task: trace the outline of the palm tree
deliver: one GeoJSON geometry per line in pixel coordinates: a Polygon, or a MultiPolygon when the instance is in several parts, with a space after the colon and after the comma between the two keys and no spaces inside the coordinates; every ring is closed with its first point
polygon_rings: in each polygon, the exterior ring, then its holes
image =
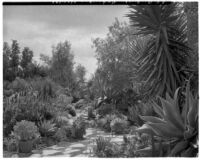
{"type": "Polygon", "coordinates": [[[149,86],[147,92],[150,95],[158,95],[165,96],[166,91],[171,95],[173,95],[177,87],[179,87],[183,82],[187,75],[185,70],[189,68],[188,65],[187,60],[189,56],[190,49],[187,45],[187,26],[186,24],[187,20],[180,3],[157,3],[159,4],[141,5],[133,5],[129,6],[131,12],[127,15],[129,18],[132,26],[137,28],[138,32],[136,34],[142,37],[148,37],[149,39],[147,44],[144,49],[142,53],[137,60],[138,67],[137,74],[140,80],[145,83],[145,85],[149,86]]]}

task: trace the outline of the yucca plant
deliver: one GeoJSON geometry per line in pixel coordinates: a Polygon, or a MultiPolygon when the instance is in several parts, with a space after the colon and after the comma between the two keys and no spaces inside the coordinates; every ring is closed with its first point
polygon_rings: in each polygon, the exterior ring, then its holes
{"type": "Polygon", "coordinates": [[[142,54],[141,54],[137,60],[137,78],[144,83],[147,87],[146,92],[147,90],[148,95],[159,95],[164,96],[164,93],[168,92],[172,96],[177,88],[179,87],[187,75],[186,74],[185,69],[189,70],[188,69],[187,57],[189,57],[190,48],[187,45],[187,32],[186,26],[187,20],[180,3],[175,3],[161,3],[145,5],[133,5],[129,6],[131,10],[128,16],[133,27],[137,28],[138,32],[136,34],[142,37],[148,37],[149,39],[142,54]]]}
{"type": "Polygon", "coordinates": [[[141,127],[135,130],[141,133],[146,133],[151,134],[153,139],[153,136],[161,138],[163,142],[159,142],[153,141],[152,147],[147,148],[137,151],[140,152],[147,152],[151,153],[151,149],[152,150],[160,152],[158,151],[165,148],[161,146],[169,147],[167,148],[169,149],[166,153],[166,155],[160,154],[162,156],[175,156],[188,157],[192,156],[193,157],[197,155],[198,149],[198,99],[193,96],[189,90],[189,85],[187,85],[186,90],[186,99],[185,103],[181,109],[178,102],[178,97],[179,89],[177,89],[172,99],[168,94],[166,99],[160,98],[161,103],[162,107],[154,103],[154,108],[155,112],[159,115],[159,117],[147,116],[140,116],[146,123],[141,127]]]}

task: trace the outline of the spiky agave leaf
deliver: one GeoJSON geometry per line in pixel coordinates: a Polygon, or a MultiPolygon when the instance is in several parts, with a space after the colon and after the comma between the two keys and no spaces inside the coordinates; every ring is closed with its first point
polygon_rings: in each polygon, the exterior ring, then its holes
{"type": "Polygon", "coordinates": [[[171,4],[151,5],[131,5],[130,8],[131,8],[130,13],[126,16],[128,16],[133,26],[137,28],[138,32],[137,34],[145,37],[150,35],[151,37],[142,55],[138,59],[139,68],[137,73],[142,81],[146,84],[152,84],[147,92],[151,95],[158,94],[162,96],[167,90],[172,96],[176,89],[181,83],[183,79],[186,75],[182,69],[183,67],[188,68],[187,61],[188,53],[190,50],[186,44],[186,18],[179,7],[180,5],[177,3],[169,3],[171,4]]]}
{"type": "Polygon", "coordinates": [[[168,155],[170,156],[174,156],[178,154],[183,150],[188,147],[188,143],[189,145],[188,141],[181,141],[177,143],[173,149],[172,149],[170,154],[168,155]]]}
{"type": "MultiPolygon", "coordinates": [[[[154,134],[168,141],[169,140],[174,140],[172,147],[172,149],[169,153],[169,156],[195,156],[197,152],[197,150],[194,146],[198,146],[196,144],[198,144],[197,140],[198,132],[197,127],[198,129],[198,99],[194,97],[190,91],[189,86],[189,81],[188,84],[186,88],[186,101],[184,107],[183,105],[182,114],[180,111],[178,101],[178,88],[176,91],[173,98],[171,98],[168,94],[167,96],[167,100],[160,98],[162,104],[162,108],[158,105],[154,106],[155,111],[159,114],[161,118],[150,116],[141,116],[141,120],[142,119],[147,122],[141,127],[136,130],[139,130],[141,134],[142,133],[148,133],[147,130],[152,130],[154,134]],[[182,122],[180,123],[180,125],[178,121],[182,122]]],[[[143,152],[143,150],[140,151],[143,152]]]]}
{"type": "Polygon", "coordinates": [[[166,100],[164,100],[164,99],[160,97],[160,99],[162,104],[164,115],[164,119],[168,122],[172,124],[178,128],[183,132],[184,130],[184,122],[182,120],[180,112],[178,108],[179,107],[177,107],[166,100]]]}

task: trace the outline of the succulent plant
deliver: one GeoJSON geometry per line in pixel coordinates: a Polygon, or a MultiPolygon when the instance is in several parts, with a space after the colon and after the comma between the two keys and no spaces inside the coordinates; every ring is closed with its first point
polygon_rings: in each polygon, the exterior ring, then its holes
{"type": "Polygon", "coordinates": [[[78,118],[74,121],[71,129],[72,133],[72,137],[76,139],[82,139],[84,134],[86,134],[86,124],[83,118],[84,117],[79,116],[81,117],[76,117],[78,118]]]}
{"type": "MultiPolygon", "coordinates": [[[[198,151],[198,99],[193,96],[189,89],[189,85],[187,85],[186,90],[186,100],[181,111],[178,101],[178,97],[179,89],[177,89],[172,99],[167,93],[166,99],[160,98],[161,103],[163,107],[161,107],[154,102],[153,106],[155,111],[160,117],[146,116],[140,116],[146,123],[141,127],[135,130],[141,133],[147,133],[161,138],[163,142],[156,143],[154,140],[152,147],[150,147],[149,150],[154,150],[156,153],[156,150],[161,150],[162,146],[170,147],[169,151],[165,153],[168,156],[182,156],[180,157],[196,156],[198,151]]],[[[147,148],[137,151],[140,152],[147,151],[148,149],[147,148]]]]}
{"type": "Polygon", "coordinates": [[[17,123],[14,127],[14,134],[17,138],[18,140],[25,141],[34,139],[39,135],[37,125],[36,127],[35,123],[29,121],[23,120],[19,122],[17,122],[17,123]]]}
{"type": "Polygon", "coordinates": [[[121,134],[124,133],[127,128],[127,124],[128,125],[126,120],[125,120],[118,118],[116,118],[112,120],[110,124],[111,131],[117,134],[121,134]]]}
{"type": "Polygon", "coordinates": [[[50,122],[52,121],[43,121],[39,127],[39,131],[41,135],[42,136],[46,137],[53,136],[55,133],[57,129],[55,126],[57,124],[50,122]]]}

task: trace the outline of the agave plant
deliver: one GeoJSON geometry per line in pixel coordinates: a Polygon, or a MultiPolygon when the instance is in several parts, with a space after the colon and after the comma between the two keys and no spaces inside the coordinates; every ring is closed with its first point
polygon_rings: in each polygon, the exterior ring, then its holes
{"type": "MultiPolygon", "coordinates": [[[[187,85],[186,92],[186,99],[185,103],[181,109],[178,102],[178,97],[179,89],[177,89],[172,99],[167,93],[166,99],[160,98],[162,104],[162,108],[154,102],[154,108],[155,112],[159,115],[159,117],[147,116],[140,116],[146,123],[141,127],[135,130],[141,133],[147,133],[155,136],[156,137],[160,137],[163,141],[162,143],[154,141],[152,147],[147,148],[137,151],[140,152],[147,152],[151,153],[152,148],[153,149],[158,151],[162,149],[162,146],[167,146],[171,148],[170,150],[166,152],[168,156],[182,156],[180,157],[196,156],[198,151],[198,99],[193,96],[189,90],[189,88],[187,85]]],[[[159,156],[164,156],[163,154],[159,156]]]]}
{"type": "Polygon", "coordinates": [[[133,27],[137,28],[138,32],[136,34],[142,37],[148,37],[149,39],[142,54],[141,54],[137,60],[138,67],[137,70],[138,79],[146,84],[148,93],[150,95],[155,95],[155,94],[163,96],[164,93],[168,92],[172,96],[177,88],[181,85],[186,76],[186,74],[184,70],[189,68],[187,64],[187,57],[189,57],[190,48],[187,45],[187,25],[186,27],[187,20],[180,3],[158,3],[160,4],[144,5],[133,5],[129,6],[131,10],[128,16],[133,27]]]}

